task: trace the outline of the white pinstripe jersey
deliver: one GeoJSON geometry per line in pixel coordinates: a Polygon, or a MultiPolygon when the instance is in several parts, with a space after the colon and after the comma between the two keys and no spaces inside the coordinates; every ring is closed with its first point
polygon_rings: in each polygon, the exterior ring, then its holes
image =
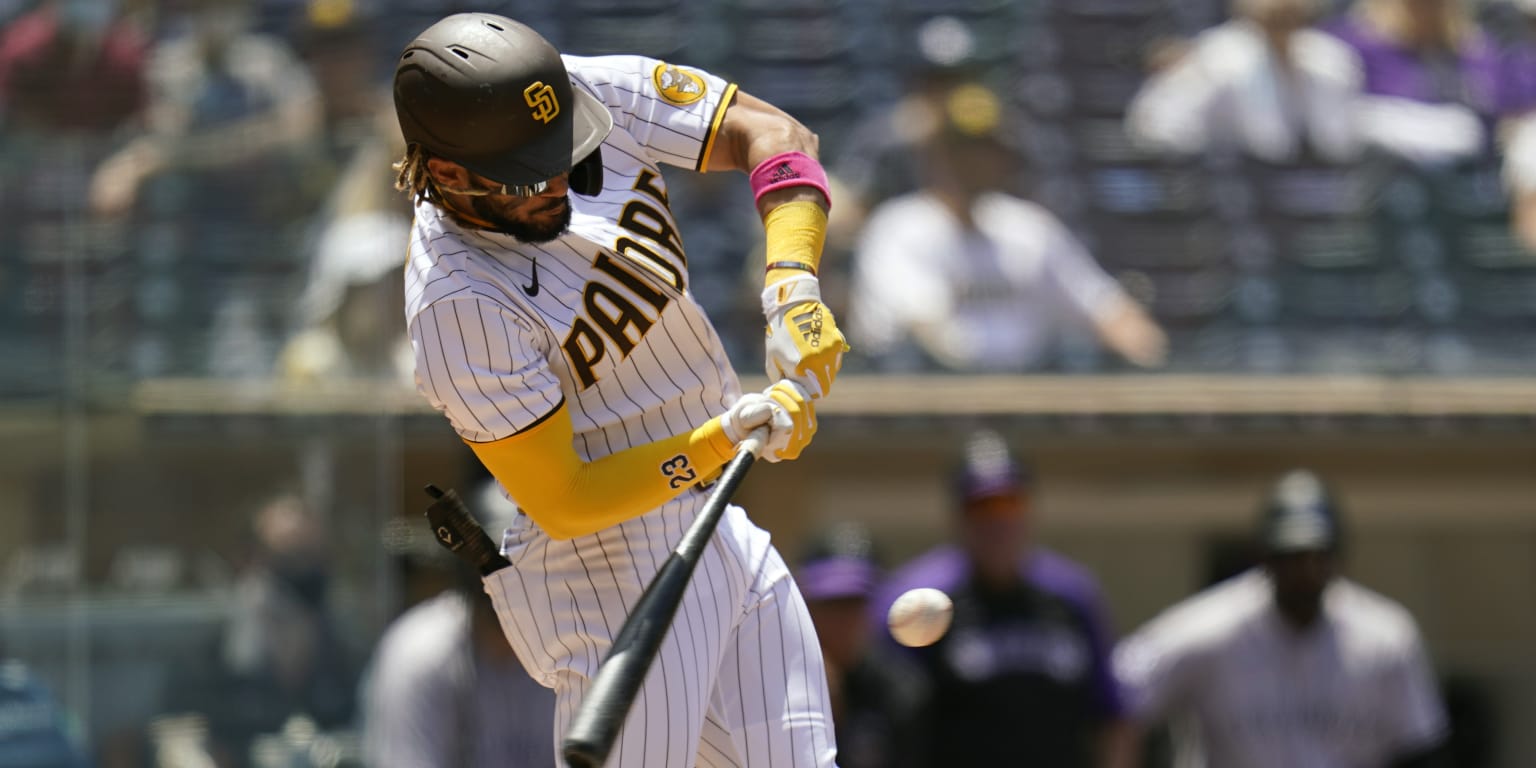
{"type": "Polygon", "coordinates": [[[638,56],[564,57],[573,85],[594,94],[613,114],[614,128],[601,147],[604,169],[603,190],[597,197],[570,196],[572,215],[570,230],[554,241],[536,246],[505,235],[463,227],[429,203],[418,203],[406,273],[406,314],[415,356],[418,388],[464,438],[478,443],[503,438],[536,424],[565,400],[572,418],[577,453],[586,461],[691,430],[724,411],[741,393],[716,332],[688,290],[686,261],[659,164],[700,168],[733,87],[717,77],[638,56]]]}
{"type": "Polygon", "coordinates": [[[1198,733],[1181,740],[1179,766],[1278,768],[1348,768],[1384,765],[1390,760],[1433,745],[1445,735],[1446,722],[1431,669],[1413,618],[1398,604],[1346,579],[1338,578],[1325,591],[1321,624],[1301,634],[1286,624],[1275,607],[1268,575],[1256,569],[1209,589],[1174,606],[1122,641],[1115,654],[1116,671],[1136,715],[1145,720],[1192,717],[1198,733]]]}

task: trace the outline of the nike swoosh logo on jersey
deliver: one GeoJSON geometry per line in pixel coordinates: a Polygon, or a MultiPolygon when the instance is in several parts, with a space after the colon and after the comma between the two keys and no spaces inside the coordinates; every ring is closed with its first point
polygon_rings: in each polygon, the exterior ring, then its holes
{"type": "Polygon", "coordinates": [[[536,297],[539,293],[539,276],[537,260],[533,260],[532,281],[531,285],[526,285],[520,287],[528,297],[536,297]]]}

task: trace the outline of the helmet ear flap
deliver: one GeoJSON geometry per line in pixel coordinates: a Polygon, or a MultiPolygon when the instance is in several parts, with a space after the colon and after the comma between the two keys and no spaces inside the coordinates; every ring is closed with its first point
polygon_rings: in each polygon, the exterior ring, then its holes
{"type": "Polygon", "coordinates": [[[571,167],[570,183],[571,191],[583,197],[598,197],[602,192],[602,147],[600,146],[571,167]]]}
{"type": "Polygon", "coordinates": [[[602,189],[604,169],[601,156],[600,146],[572,167],[568,179],[569,188],[577,194],[586,197],[594,197],[601,193],[602,189]]]}

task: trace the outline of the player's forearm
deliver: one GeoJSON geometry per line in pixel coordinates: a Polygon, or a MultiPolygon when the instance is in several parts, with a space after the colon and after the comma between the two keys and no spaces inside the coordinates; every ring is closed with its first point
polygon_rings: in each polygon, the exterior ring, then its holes
{"type": "Polygon", "coordinates": [[[1524,246],[1529,250],[1536,251],[1536,192],[1525,192],[1517,194],[1510,208],[1512,224],[1516,235],[1524,246]]]}
{"type": "Polygon", "coordinates": [[[716,418],[693,430],[649,444],[637,446],[591,462],[582,462],[572,446],[572,430],[569,412],[562,405],[549,419],[524,432],[490,443],[470,443],[471,448],[524,512],[550,536],[557,539],[569,539],[591,534],[636,517],[665,503],[727,463],[734,448],[716,418]]]}
{"type": "MultiPolygon", "coordinates": [[[[796,119],[774,106],[745,92],[738,91],[721,124],[707,168],[710,172],[729,171],[750,172],[769,159],[787,153],[799,153],[813,159],[819,157],[819,137],[796,119]]],[[[787,187],[763,194],[758,201],[760,214],[765,215],[778,205],[801,200],[818,203],[825,209],[828,204],[824,194],[812,187],[787,187]]]]}
{"type": "Polygon", "coordinates": [[[221,126],[170,136],[154,137],[165,170],[195,170],[248,161],[272,150],[287,146],[295,146],[315,135],[320,127],[321,118],[318,102],[308,100],[284,105],[278,110],[254,115],[221,126]]]}
{"type": "MultiPolygon", "coordinates": [[[[787,278],[806,274],[817,275],[826,238],[827,214],[821,204],[798,199],[792,203],[775,206],[764,217],[765,237],[765,286],[773,285],[787,278]]],[[[777,191],[786,192],[807,188],[799,187],[777,191]]]]}
{"type": "Polygon", "coordinates": [[[1165,333],[1140,306],[1127,296],[1122,296],[1106,311],[1100,313],[1095,319],[1096,330],[1101,340],[1114,351],[1134,364],[1146,368],[1161,366],[1166,361],[1168,340],[1165,333]]]}

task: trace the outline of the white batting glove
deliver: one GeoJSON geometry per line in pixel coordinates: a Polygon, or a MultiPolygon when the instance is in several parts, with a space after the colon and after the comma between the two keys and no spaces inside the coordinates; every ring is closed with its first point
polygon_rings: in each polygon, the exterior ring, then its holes
{"type": "Polygon", "coordinates": [[[766,427],[768,431],[760,457],[772,463],[796,459],[811,440],[817,428],[814,406],[810,397],[799,385],[791,381],[780,381],[762,392],[745,394],[721,417],[722,429],[736,447],[756,429],[766,427]]]}
{"type": "Polygon", "coordinates": [[[726,437],[739,449],[740,444],[755,430],[762,427],[769,428],[761,456],[775,462],[776,446],[786,446],[794,429],[794,420],[786,409],[767,394],[754,392],[742,395],[721,417],[721,426],[726,437]]]}
{"type": "Polygon", "coordinates": [[[786,379],[797,383],[813,399],[828,395],[841,365],[843,354],[849,347],[830,310],[821,301],[819,282],[814,276],[807,274],[781,280],[765,288],[761,297],[766,324],[765,371],[770,380],[786,379]]]}

